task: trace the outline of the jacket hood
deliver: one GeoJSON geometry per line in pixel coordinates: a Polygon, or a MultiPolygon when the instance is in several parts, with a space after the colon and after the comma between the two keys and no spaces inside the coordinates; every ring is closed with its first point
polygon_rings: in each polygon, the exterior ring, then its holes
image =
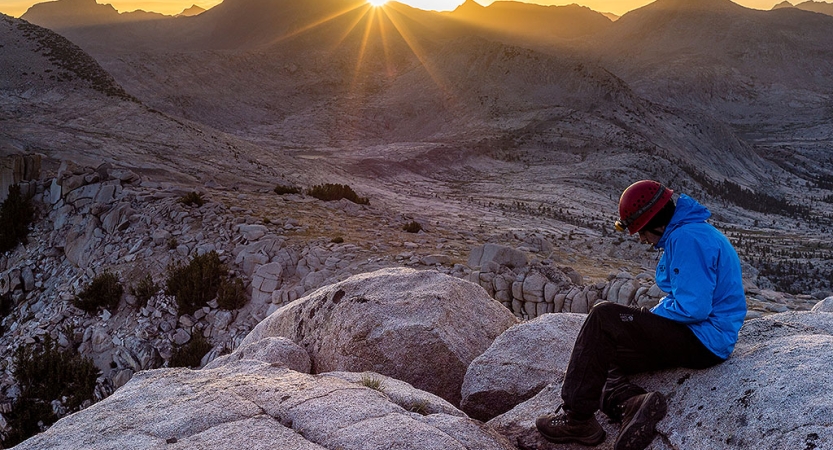
{"type": "Polygon", "coordinates": [[[681,194],[676,203],[675,211],[662,236],[656,246],[658,248],[664,248],[666,238],[677,228],[688,223],[694,223],[705,222],[711,216],[711,212],[704,206],[695,200],[685,194],[681,194]]]}

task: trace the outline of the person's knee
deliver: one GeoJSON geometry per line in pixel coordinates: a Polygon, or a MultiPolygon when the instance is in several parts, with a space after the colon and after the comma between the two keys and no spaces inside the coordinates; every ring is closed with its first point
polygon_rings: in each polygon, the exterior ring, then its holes
{"type": "Polygon", "coordinates": [[[618,311],[622,306],[608,301],[601,301],[603,302],[596,303],[591,309],[589,313],[590,315],[603,316],[607,316],[613,314],[618,314],[618,311]]]}
{"type": "Polygon", "coordinates": [[[607,322],[611,320],[622,321],[629,321],[622,316],[630,316],[632,322],[634,313],[635,314],[639,312],[633,308],[615,303],[605,301],[596,304],[591,308],[588,319],[597,320],[607,322]]]}

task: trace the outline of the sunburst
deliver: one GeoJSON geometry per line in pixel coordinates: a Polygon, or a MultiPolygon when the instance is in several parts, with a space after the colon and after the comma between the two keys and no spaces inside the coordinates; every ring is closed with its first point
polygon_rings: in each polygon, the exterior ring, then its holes
{"type": "Polygon", "coordinates": [[[389,70],[389,74],[394,73],[391,69],[390,53],[391,37],[397,34],[407,45],[437,86],[446,93],[451,93],[448,84],[444,82],[438,71],[433,67],[426,53],[420,46],[416,37],[409,29],[406,18],[409,14],[411,8],[399,3],[386,0],[354,0],[346,3],[345,7],[341,10],[302,26],[274,40],[273,44],[307,32],[338,19],[353,16],[339,37],[335,40],[333,50],[341,45],[348,36],[356,31],[358,27],[363,27],[361,42],[356,59],[356,77],[358,75],[371,39],[378,39],[382,45],[389,70]]]}
{"type": "MultiPolygon", "coordinates": [[[[421,68],[438,90],[439,97],[445,106],[453,108],[458,102],[455,90],[429,56],[421,44],[419,32],[411,26],[418,23],[414,20],[413,9],[398,2],[390,1],[378,6],[381,0],[353,0],[345,2],[343,9],[304,24],[275,40],[274,43],[292,38],[338,21],[341,26],[332,29],[325,53],[329,55],[338,55],[337,51],[351,35],[357,40],[351,40],[347,47],[353,50],[353,72],[346,95],[338,102],[339,108],[343,108],[344,113],[337,116],[342,139],[346,139],[359,129],[354,127],[354,120],[363,120],[363,105],[369,98],[368,89],[383,81],[369,68],[381,63],[388,80],[394,80],[404,68],[397,65],[394,60],[401,62],[402,58],[395,58],[394,50],[404,43],[416,59],[421,68]]],[[[390,127],[386,120],[373,116],[373,126],[390,127]]]]}

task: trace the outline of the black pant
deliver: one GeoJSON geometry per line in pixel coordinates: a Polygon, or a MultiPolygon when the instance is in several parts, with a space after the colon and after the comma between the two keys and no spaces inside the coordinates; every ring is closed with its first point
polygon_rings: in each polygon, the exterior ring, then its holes
{"type": "Polygon", "coordinates": [[[617,406],[633,396],[645,393],[644,389],[629,382],[627,374],[677,367],[700,369],[709,367],[724,361],[707,349],[686,325],[654,314],[644,307],[639,309],[606,302],[595,305],[585,320],[574,345],[561,393],[565,409],[579,417],[588,417],[601,407],[602,411],[616,421],[620,419],[617,406]]]}

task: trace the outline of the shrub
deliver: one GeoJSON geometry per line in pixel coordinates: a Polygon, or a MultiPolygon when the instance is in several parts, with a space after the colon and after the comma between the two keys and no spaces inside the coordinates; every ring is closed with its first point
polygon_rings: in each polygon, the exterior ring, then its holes
{"type": "Polygon", "coordinates": [[[187,206],[192,206],[196,205],[198,208],[204,204],[204,200],[201,194],[196,192],[191,192],[179,198],[179,202],[187,206]]]}
{"type": "Polygon", "coordinates": [[[12,311],[13,301],[11,292],[7,292],[6,294],[0,296],[0,320],[4,318],[12,311]]]}
{"type": "Polygon", "coordinates": [[[316,185],[307,190],[307,194],[318,199],[325,201],[335,201],[343,198],[358,204],[369,204],[369,200],[363,197],[359,197],[348,185],[334,184],[326,183],[328,184],[316,185]]]}
{"type": "Polygon", "coordinates": [[[29,438],[43,431],[40,426],[47,426],[52,424],[58,419],[49,403],[35,399],[31,399],[20,397],[15,402],[12,407],[12,411],[6,415],[8,427],[8,431],[5,437],[2,441],[2,448],[11,448],[29,438]]]}
{"type": "Polygon", "coordinates": [[[20,186],[16,184],[9,187],[8,196],[4,202],[0,206],[0,253],[12,250],[20,243],[26,243],[29,227],[34,217],[34,209],[30,200],[23,197],[20,186]]]}
{"type": "Polygon", "coordinates": [[[217,301],[220,308],[228,310],[233,310],[241,308],[246,304],[247,300],[242,280],[238,278],[232,279],[224,278],[221,281],[218,291],[217,301]]]}
{"type": "Polygon", "coordinates": [[[89,313],[93,313],[102,308],[110,309],[114,310],[118,305],[124,290],[119,280],[118,276],[106,270],[105,272],[96,276],[89,285],[86,286],[83,291],[74,298],[72,302],[75,306],[89,313]]]}
{"type": "Polygon", "coordinates": [[[343,237],[339,236],[332,238],[330,242],[332,243],[339,244],[344,242],[344,241],[343,237]]]}
{"type": "Polygon", "coordinates": [[[274,192],[279,195],[294,194],[300,194],[301,190],[293,186],[278,185],[274,188],[274,192]]]}
{"type": "Polygon", "coordinates": [[[168,276],[166,282],[166,294],[176,296],[180,314],[190,314],[202,307],[217,296],[221,282],[227,271],[226,267],[220,262],[219,255],[214,251],[201,255],[194,256],[187,265],[175,263],[167,267],[168,276]]]}
{"type": "Polygon", "coordinates": [[[81,356],[74,351],[60,348],[48,337],[42,346],[32,345],[22,346],[15,352],[13,375],[20,387],[21,393],[7,417],[10,430],[3,442],[3,447],[8,448],[42,431],[40,426],[49,426],[58,419],[51,406],[51,401],[60,400],[69,413],[78,410],[84,401],[93,399],[96,382],[99,372],[92,360],[81,356]]]}
{"type": "Polygon", "coordinates": [[[175,349],[169,361],[169,367],[179,367],[198,368],[201,364],[202,359],[213,347],[204,337],[201,332],[197,331],[192,336],[191,340],[187,343],[175,349]]]}
{"type": "Polygon", "coordinates": [[[140,308],[146,306],[150,298],[154,296],[159,290],[160,286],[154,282],[150,274],[146,274],[138,283],[137,285],[130,288],[130,293],[137,298],[137,307],[140,308]]]}
{"type": "Polygon", "coordinates": [[[410,233],[417,233],[423,230],[422,225],[415,221],[411,221],[403,226],[403,230],[410,233]]]}

